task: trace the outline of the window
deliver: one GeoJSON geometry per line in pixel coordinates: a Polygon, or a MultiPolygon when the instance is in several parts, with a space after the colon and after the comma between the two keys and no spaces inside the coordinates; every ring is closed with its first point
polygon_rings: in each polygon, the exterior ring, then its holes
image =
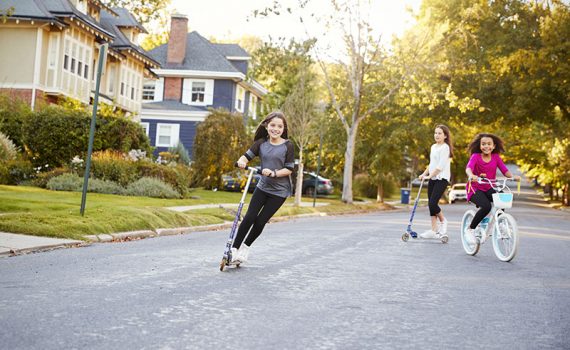
{"type": "Polygon", "coordinates": [[[179,139],[179,124],[157,124],[156,141],[156,146],[161,147],[174,147],[178,145],[179,139]]]}
{"type": "Polygon", "coordinates": [[[123,96],[124,96],[125,85],[124,82],[121,82],[120,95],[123,96]]]}
{"type": "Polygon", "coordinates": [[[64,69],[67,70],[69,69],[69,56],[66,54],[65,53],[64,60],[64,69]]]}
{"type": "Polygon", "coordinates": [[[143,86],[142,99],[145,101],[154,101],[155,91],[155,84],[153,83],[145,83],[143,86]]]}
{"type": "Polygon", "coordinates": [[[244,106],[245,94],[245,90],[243,87],[239,86],[237,88],[236,96],[236,100],[235,107],[239,112],[243,112],[244,106]]]}
{"type": "Polygon", "coordinates": [[[205,82],[192,82],[192,87],[191,102],[204,102],[205,96],[205,90],[206,86],[205,82]]]}
{"type": "Polygon", "coordinates": [[[89,66],[86,64],[85,63],[84,70],[84,78],[87,79],[88,79],[89,66]]]}
{"type": "Polygon", "coordinates": [[[140,122],[141,126],[145,132],[146,135],[149,136],[149,123],[147,122],[140,122]]]}
{"type": "Polygon", "coordinates": [[[257,97],[254,95],[250,93],[249,111],[248,112],[251,117],[255,120],[257,116],[257,97]]]}

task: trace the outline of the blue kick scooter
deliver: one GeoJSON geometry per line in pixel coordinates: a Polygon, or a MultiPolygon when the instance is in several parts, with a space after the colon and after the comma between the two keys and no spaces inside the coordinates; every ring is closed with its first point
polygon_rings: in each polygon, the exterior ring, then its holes
{"type": "Polygon", "coordinates": [[[224,252],[223,257],[220,264],[220,271],[223,271],[226,266],[234,265],[239,268],[241,262],[236,262],[232,263],[232,255],[231,250],[238,227],[239,220],[241,215],[242,208],[243,208],[246,196],[254,173],[260,173],[259,169],[252,167],[246,167],[245,169],[249,171],[248,179],[245,186],[243,190],[243,194],[239,203],[235,218],[233,222],[229,237],[226,244],[224,252]]]}
{"type": "MultiPolygon", "coordinates": [[[[416,209],[419,202],[421,191],[423,184],[424,181],[422,180],[419,187],[418,191],[411,214],[410,220],[405,233],[402,235],[401,239],[405,242],[407,242],[410,238],[410,237],[415,239],[419,237],[418,236],[417,232],[413,231],[412,228],[412,224],[416,209]]],[[[439,235],[438,239],[440,239],[442,243],[447,243],[448,241],[448,236],[446,235],[441,235],[437,234],[439,235]]]]}

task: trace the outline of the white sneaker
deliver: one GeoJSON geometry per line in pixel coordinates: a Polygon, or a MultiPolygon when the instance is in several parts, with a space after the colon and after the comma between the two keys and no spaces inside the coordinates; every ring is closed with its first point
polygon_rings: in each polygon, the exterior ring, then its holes
{"type": "Polygon", "coordinates": [[[230,253],[231,259],[230,263],[236,263],[239,252],[238,254],[238,249],[233,247],[231,249],[231,255],[230,253]]]}
{"type": "Polygon", "coordinates": [[[477,243],[477,239],[475,236],[475,230],[470,228],[467,228],[464,234],[464,237],[466,241],[469,245],[474,245],[477,243]]]}
{"type": "Polygon", "coordinates": [[[421,238],[428,239],[434,239],[439,237],[439,234],[431,229],[426,231],[421,234],[420,235],[421,238]]]}
{"type": "Polygon", "coordinates": [[[448,222],[445,218],[443,222],[439,222],[439,231],[442,235],[446,235],[447,233],[448,226],[448,222]]]}
{"type": "Polygon", "coordinates": [[[248,246],[244,243],[245,244],[242,244],[237,252],[237,256],[236,260],[237,260],[242,263],[243,263],[247,262],[248,258],[249,252],[250,247],[248,246]]]}

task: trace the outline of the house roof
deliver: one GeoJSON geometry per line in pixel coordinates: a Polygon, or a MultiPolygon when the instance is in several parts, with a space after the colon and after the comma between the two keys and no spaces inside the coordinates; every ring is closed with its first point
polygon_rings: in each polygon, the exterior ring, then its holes
{"type": "Polygon", "coordinates": [[[127,9],[123,8],[112,8],[112,10],[116,16],[113,16],[113,14],[106,11],[101,11],[101,22],[103,22],[103,15],[108,18],[109,16],[114,18],[113,24],[118,27],[124,27],[137,28],[140,32],[144,33],[148,33],[146,30],[135,18],[127,9]]]}
{"type": "Polygon", "coordinates": [[[113,34],[114,39],[110,45],[110,47],[118,51],[127,50],[133,50],[147,59],[158,68],[159,63],[150,56],[148,52],[147,52],[139,46],[131,42],[123,33],[120,29],[120,27],[140,27],[144,29],[134,18],[129,12],[121,8],[113,8],[112,10],[116,15],[116,16],[104,10],[101,10],[101,25],[107,30],[113,34]],[[131,23],[134,21],[137,25],[123,25],[126,23],[131,23]]]}
{"type": "Polygon", "coordinates": [[[13,12],[9,18],[24,19],[51,21],[55,21],[65,25],[64,18],[75,18],[82,22],[93,29],[107,36],[112,39],[113,35],[99,25],[94,19],[89,16],[84,14],[78,10],[67,0],[4,0],[2,5],[6,8],[13,8],[13,12]]]}
{"type": "MultiPolygon", "coordinates": [[[[167,56],[168,44],[164,44],[154,49],[149,52],[152,57],[161,64],[163,69],[171,69],[199,71],[222,72],[241,73],[238,69],[234,67],[216,45],[211,43],[197,32],[195,31],[187,34],[186,51],[184,61],[180,64],[167,63],[167,56]]],[[[246,51],[242,49],[244,53],[246,51]]]]}
{"type": "Polygon", "coordinates": [[[247,51],[237,44],[213,43],[215,44],[211,44],[226,57],[247,57],[249,58],[250,56],[247,51]]]}
{"type": "Polygon", "coordinates": [[[142,107],[146,110],[172,110],[181,111],[202,112],[207,112],[209,108],[202,106],[194,106],[185,104],[179,101],[173,100],[163,100],[165,101],[149,102],[145,102],[142,107]]]}

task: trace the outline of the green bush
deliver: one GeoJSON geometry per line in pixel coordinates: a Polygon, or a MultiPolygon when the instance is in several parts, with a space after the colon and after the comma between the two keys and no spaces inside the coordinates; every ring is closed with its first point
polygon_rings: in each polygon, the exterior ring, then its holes
{"type": "Polygon", "coordinates": [[[133,196],[145,196],[159,198],[180,198],[180,194],[173,189],[170,185],[158,179],[149,177],[144,177],[130,184],[127,188],[125,194],[133,196]]]}
{"type": "Polygon", "coordinates": [[[5,134],[0,131],[0,161],[4,161],[11,160],[15,159],[17,157],[18,149],[14,143],[5,134]]]}
{"type": "Polygon", "coordinates": [[[170,185],[184,197],[187,197],[191,191],[193,173],[190,167],[182,165],[177,165],[173,166],[154,163],[147,161],[136,162],[137,172],[139,178],[146,177],[156,178],[170,185]]]}
{"type": "Polygon", "coordinates": [[[16,146],[21,148],[23,147],[22,126],[25,120],[30,116],[32,112],[28,103],[22,99],[3,93],[5,94],[0,94],[0,130],[12,140],[16,146]]]}
{"type": "MultiPolygon", "coordinates": [[[[372,180],[368,174],[358,174],[354,176],[353,185],[353,191],[355,196],[377,199],[378,189],[378,183],[372,180]]],[[[398,187],[393,179],[386,177],[381,180],[383,188],[384,194],[384,198],[389,197],[396,193],[398,187]]]]}
{"type": "MultiPolygon", "coordinates": [[[[55,177],[51,178],[48,182],[46,187],[51,190],[60,191],[68,191],[79,192],[83,191],[83,178],[73,174],[68,173],[55,177]]],[[[115,182],[96,179],[89,179],[87,191],[90,192],[108,194],[123,194],[125,189],[115,182]]]]}
{"type": "Polygon", "coordinates": [[[43,188],[47,188],[47,184],[51,179],[59,176],[65,174],[71,174],[71,170],[69,168],[65,167],[59,167],[47,172],[41,172],[37,174],[32,183],[33,186],[35,186],[43,188]]]}
{"type": "Polygon", "coordinates": [[[16,159],[3,162],[0,162],[0,184],[13,185],[17,185],[23,182],[31,180],[36,176],[36,172],[31,162],[27,160],[23,159],[16,159]]]}
{"type": "MultiPolygon", "coordinates": [[[[22,138],[31,159],[36,166],[48,164],[50,168],[59,167],[67,164],[73,157],[78,156],[85,159],[87,151],[90,128],[91,116],[85,111],[73,109],[69,110],[59,106],[51,105],[38,112],[32,114],[24,120],[22,128],[22,138]]],[[[108,116],[98,116],[97,125],[93,147],[94,151],[111,149],[123,152],[127,152],[132,148],[140,149],[149,153],[151,149],[148,138],[138,123],[124,117],[108,116]]]]}
{"type": "Polygon", "coordinates": [[[104,180],[113,181],[118,183],[122,186],[126,186],[131,183],[137,180],[141,176],[137,176],[136,163],[126,158],[124,154],[116,151],[103,151],[101,152],[97,152],[93,154],[91,166],[91,174],[94,178],[104,180]]]}
{"type": "Polygon", "coordinates": [[[66,174],[51,178],[47,183],[46,188],[51,190],[60,191],[76,191],[74,192],[82,191],[83,179],[82,178],[70,173],[66,174]]]}

